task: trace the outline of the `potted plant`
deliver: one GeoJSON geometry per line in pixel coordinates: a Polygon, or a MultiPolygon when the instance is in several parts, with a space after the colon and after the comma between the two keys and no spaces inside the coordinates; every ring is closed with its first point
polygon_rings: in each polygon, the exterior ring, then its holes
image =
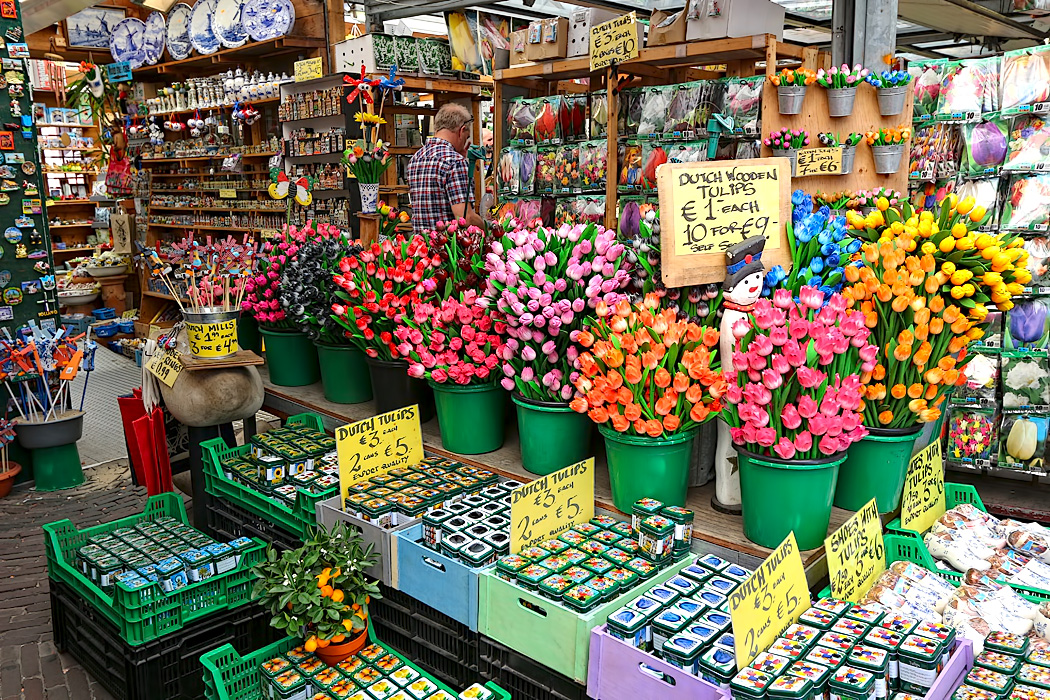
{"type": "Polygon", "coordinates": [[[21,465],[8,459],[8,445],[14,440],[16,435],[14,425],[4,417],[0,422],[0,469],[0,498],[4,498],[10,493],[21,470],[21,465]]]}
{"type": "Polygon", "coordinates": [[[368,606],[371,598],[381,598],[378,585],[367,578],[363,571],[376,563],[379,558],[372,545],[363,546],[360,532],[340,522],[330,529],[319,527],[302,547],[278,554],[272,545],[267,548],[266,560],[253,567],[255,581],[251,595],[272,614],[271,626],[304,639],[306,650],[314,653],[331,667],[362,649],[368,641],[368,606]]]}
{"type": "Polygon", "coordinates": [[[796,69],[784,69],[779,72],[769,76],[769,80],[777,89],[779,113],[783,115],[795,115],[800,113],[805,96],[807,87],[816,80],[816,74],[811,70],[803,68],[796,69]]]}
{"type": "Polygon", "coordinates": [[[337,301],[332,307],[335,319],[347,332],[347,337],[365,353],[378,414],[418,403],[421,421],[425,422],[434,416],[433,397],[425,381],[408,376],[408,364],[401,355],[394,333],[414,304],[438,299],[434,274],[439,261],[430,254],[426,239],[418,234],[410,238],[398,233],[395,237],[377,243],[355,255],[344,257],[339,263],[339,270],[332,278],[338,288],[336,292],[337,301]]]}
{"type": "Polygon", "coordinates": [[[506,350],[505,342],[506,324],[497,313],[477,303],[477,292],[472,290],[457,298],[414,304],[410,318],[406,313],[395,332],[399,355],[408,359],[408,376],[427,380],[434,393],[443,447],[452,452],[463,454],[480,454],[496,450],[503,445],[506,395],[498,383],[500,360],[506,350]]]}
{"type": "Polygon", "coordinates": [[[570,340],[571,332],[585,327],[584,311],[602,302],[610,306],[626,297],[623,291],[628,283],[625,245],[617,242],[615,232],[593,224],[546,228],[536,223],[520,227],[512,218],[504,221],[504,235],[491,243],[484,265],[485,289],[482,301],[501,313],[507,321],[507,349],[504,354],[502,387],[511,392],[517,411],[523,467],[534,474],[546,474],[585,458],[589,454],[590,422],[568,406],[574,395],[575,363],[580,351],[570,340]]]}
{"type": "Polygon", "coordinates": [[[281,272],[283,267],[297,256],[304,236],[295,226],[285,225],[278,236],[263,243],[254,277],[245,284],[245,297],[241,306],[256,319],[265,344],[265,353],[271,382],[278,386],[303,386],[315,383],[320,379],[320,374],[316,350],[310,340],[287,314],[281,299],[281,272]]]}
{"type": "Polygon", "coordinates": [[[362,249],[350,240],[347,234],[328,224],[320,224],[314,229],[309,221],[301,232],[304,237],[296,256],[288,261],[281,271],[281,302],[288,316],[306,335],[316,347],[323,390],[326,399],[335,403],[353,404],[372,400],[372,390],[364,354],[347,336],[343,327],[333,318],[332,305],[338,301],[336,294],[338,288],[333,279],[342,258],[360,253],[362,249]]]}
{"type": "Polygon", "coordinates": [[[871,148],[875,164],[875,173],[880,174],[893,174],[898,170],[904,153],[905,143],[911,136],[911,128],[903,125],[898,127],[869,132],[865,135],[865,140],[871,148]]]}
{"type": "Polygon", "coordinates": [[[862,312],[879,353],[865,397],[864,422],[871,434],[852,448],[841,472],[834,505],[856,511],[874,496],[882,513],[894,511],[899,502],[913,446],[923,425],[940,419],[942,403],[959,376],[968,344],[984,337],[989,304],[1004,312],[1014,306],[1011,300],[1031,279],[1022,240],[1017,233],[986,234],[975,231],[989,217],[983,207],[951,195],[943,201],[939,214],[928,210],[917,214],[907,202],[895,210],[884,197],[878,200],[876,210],[864,217],[852,212],[846,215],[854,235],[863,239],[862,266],[846,268],[844,294],[853,308],[862,312]]]}
{"type": "MultiPolygon", "coordinates": [[[[896,70],[888,70],[880,72],[871,72],[864,78],[867,82],[876,88],[878,102],[881,116],[896,116],[903,112],[906,98],[912,93],[908,87],[912,77],[908,71],[896,70]]],[[[916,101],[919,102],[920,96],[916,94],[916,101]]]]}
{"type": "Polygon", "coordinates": [[[672,505],[685,505],[692,445],[699,426],[719,414],[726,384],[714,359],[720,333],[711,328],[704,329],[667,308],[661,309],[659,297],[652,293],[635,305],[621,299],[611,307],[603,301],[598,303],[586,329],[571,331],[571,337],[582,349],[578,358],[579,374],[573,383],[581,396],[571,402],[572,409],[596,422],[605,440],[614,505],[620,510],[628,513],[635,501],[648,496],[672,505]]]}
{"type": "Polygon", "coordinates": [[[750,327],[740,328],[727,378],[725,417],[738,457],[745,537],[761,545],[774,547],[794,530],[800,549],[820,547],[827,533],[839,465],[845,460],[848,447],[868,433],[862,423],[862,374],[875,371],[878,348],[868,341],[871,333],[861,312],[848,310],[846,297],[833,293],[825,305],[825,294],[814,287],[801,287],[798,302],[787,289],[778,289],[755,304],[750,327]]]}
{"type": "Polygon", "coordinates": [[[869,71],[858,64],[851,69],[848,64],[844,64],[840,67],[832,67],[826,71],[822,68],[817,71],[815,82],[826,89],[827,94],[829,117],[842,117],[849,116],[853,109],[857,88],[868,75],[869,71]]]}

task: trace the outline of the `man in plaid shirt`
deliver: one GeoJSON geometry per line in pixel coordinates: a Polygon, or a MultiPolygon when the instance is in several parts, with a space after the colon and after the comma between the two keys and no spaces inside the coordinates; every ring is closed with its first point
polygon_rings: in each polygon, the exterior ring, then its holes
{"type": "Polygon", "coordinates": [[[434,120],[435,133],[420,150],[413,155],[408,165],[406,175],[409,186],[413,228],[417,231],[434,230],[437,222],[465,218],[470,225],[484,226],[483,221],[473,209],[473,184],[469,176],[466,154],[470,142],[472,116],[466,108],[458,104],[448,102],[439,109],[434,120]]]}

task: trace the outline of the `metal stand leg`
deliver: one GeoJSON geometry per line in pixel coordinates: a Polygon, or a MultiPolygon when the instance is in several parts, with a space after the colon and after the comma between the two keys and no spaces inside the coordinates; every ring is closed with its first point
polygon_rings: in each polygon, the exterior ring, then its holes
{"type": "Polygon", "coordinates": [[[195,528],[207,534],[211,534],[210,529],[207,524],[207,508],[208,496],[205,490],[203,471],[203,453],[199,443],[219,436],[219,426],[207,426],[205,427],[188,427],[189,447],[189,464],[192,480],[193,501],[192,508],[192,520],[195,528]]]}

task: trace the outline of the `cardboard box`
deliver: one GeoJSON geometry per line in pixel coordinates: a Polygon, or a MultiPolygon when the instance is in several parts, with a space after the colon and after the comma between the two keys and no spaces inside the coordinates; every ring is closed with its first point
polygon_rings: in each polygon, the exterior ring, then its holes
{"type": "Polygon", "coordinates": [[[617,12],[605,9],[579,7],[573,10],[569,18],[569,25],[567,39],[567,56],[571,57],[588,55],[590,43],[590,27],[612,20],[624,13],[617,12]]]}
{"type": "Polygon", "coordinates": [[[568,20],[563,17],[558,17],[530,22],[526,46],[526,58],[532,62],[566,57],[567,46],[568,20]]]}
{"type": "Polygon", "coordinates": [[[686,36],[687,41],[743,37],[764,34],[775,34],[778,40],[783,40],[785,8],[769,0],[720,0],[716,3],[711,0],[694,0],[694,12],[699,11],[700,19],[687,19],[686,36]]]}
{"type": "Polygon", "coordinates": [[[646,47],[651,47],[684,43],[686,39],[686,28],[687,22],[686,18],[689,8],[688,1],[682,10],[668,12],[654,11],[651,17],[646,47]]]}
{"type": "Polygon", "coordinates": [[[522,29],[510,33],[510,39],[509,64],[512,66],[528,62],[526,55],[526,49],[528,29],[522,29]]]}

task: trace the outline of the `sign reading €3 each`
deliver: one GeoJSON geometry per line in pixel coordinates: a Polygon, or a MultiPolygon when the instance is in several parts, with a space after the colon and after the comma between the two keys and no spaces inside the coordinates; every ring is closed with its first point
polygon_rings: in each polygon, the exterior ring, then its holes
{"type": "Polygon", "coordinates": [[[522,549],[554,537],[577,524],[588,521],[594,517],[594,461],[592,457],[522,485],[511,492],[511,553],[518,553],[522,549]]]}
{"type": "Polygon", "coordinates": [[[876,501],[874,497],[825,540],[825,545],[832,593],[835,598],[856,603],[871,587],[886,567],[882,528],[876,501]]]}
{"type": "Polygon", "coordinates": [[[418,404],[368,418],[339,428],[335,432],[340,475],[340,490],[344,498],[348,495],[348,489],[354,483],[383,474],[395,468],[411,466],[420,462],[424,458],[418,404]]]}
{"type": "Polygon", "coordinates": [[[901,504],[901,527],[924,534],[946,510],[945,498],[944,471],[939,440],[935,440],[926,448],[911,458],[906,479],[901,504]]]}

